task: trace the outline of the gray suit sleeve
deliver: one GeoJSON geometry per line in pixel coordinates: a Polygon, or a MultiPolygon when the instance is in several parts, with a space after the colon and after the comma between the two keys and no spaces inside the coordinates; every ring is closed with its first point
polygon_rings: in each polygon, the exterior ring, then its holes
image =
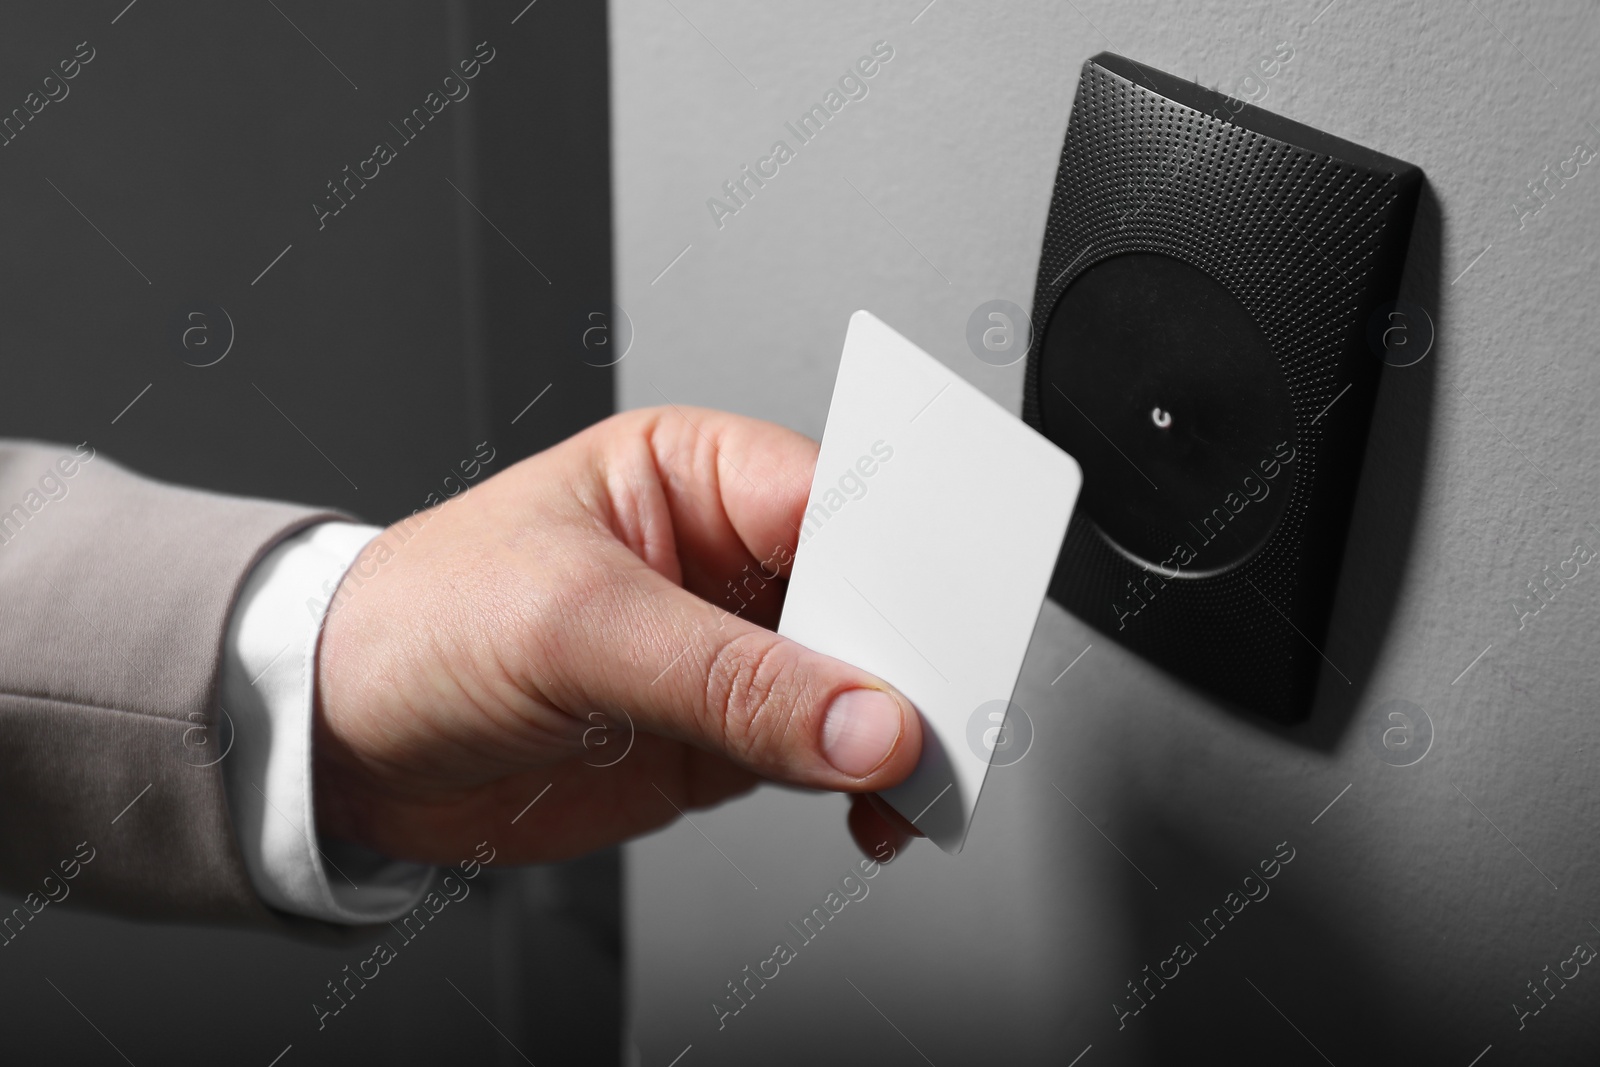
{"type": "Polygon", "coordinates": [[[293,505],[202,492],[152,481],[124,470],[88,447],[0,441],[0,888],[19,898],[56,899],[129,916],[195,922],[283,924],[257,897],[235,840],[217,756],[225,739],[214,720],[223,642],[235,597],[254,563],[278,540],[312,523],[346,517],[293,505]]]}

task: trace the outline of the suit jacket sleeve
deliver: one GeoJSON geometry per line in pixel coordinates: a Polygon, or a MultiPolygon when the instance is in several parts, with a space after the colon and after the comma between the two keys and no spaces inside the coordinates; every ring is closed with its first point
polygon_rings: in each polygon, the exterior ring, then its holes
{"type": "Polygon", "coordinates": [[[214,494],[155,482],[124,470],[89,447],[0,440],[0,889],[29,903],[69,898],[76,904],[143,918],[293,925],[263,905],[254,891],[230,822],[221,768],[208,760],[216,745],[197,744],[214,725],[222,647],[235,597],[255,562],[280,539],[310,524],[344,516],[293,505],[214,494]]]}

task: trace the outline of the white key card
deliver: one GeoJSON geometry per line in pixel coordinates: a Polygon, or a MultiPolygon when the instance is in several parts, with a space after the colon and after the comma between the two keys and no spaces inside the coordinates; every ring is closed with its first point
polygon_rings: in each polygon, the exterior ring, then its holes
{"type": "Polygon", "coordinates": [[[807,646],[872,672],[900,689],[919,709],[925,722],[922,758],[911,778],[882,796],[947,853],[960,852],[988,769],[1003,711],[1010,701],[1081,484],[1081,469],[1070,456],[870,313],[858,310],[850,321],[778,632],[807,646]]]}

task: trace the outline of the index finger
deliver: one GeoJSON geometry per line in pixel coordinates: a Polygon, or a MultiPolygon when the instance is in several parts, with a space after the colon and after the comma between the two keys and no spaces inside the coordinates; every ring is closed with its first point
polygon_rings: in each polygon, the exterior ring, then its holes
{"type": "Polygon", "coordinates": [[[818,450],[816,441],[773,423],[706,409],[672,405],[651,410],[645,432],[672,519],[685,588],[726,610],[733,610],[729,595],[760,604],[755,616],[771,613],[775,621],[776,597],[765,584],[788,576],[799,541],[818,450]]]}

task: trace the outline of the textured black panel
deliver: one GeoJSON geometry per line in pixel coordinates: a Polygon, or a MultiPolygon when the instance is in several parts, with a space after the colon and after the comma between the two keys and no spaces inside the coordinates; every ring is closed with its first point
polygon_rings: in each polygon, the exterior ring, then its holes
{"type": "Polygon", "coordinates": [[[1061,158],[1038,271],[1023,417],[1085,462],[1086,494],[1064,544],[1050,594],[1063,606],[1139,653],[1234,705],[1287,721],[1305,716],[1323,660],[1327,622],[1382,359],[1366,343],[1368,321],[1396,294],[1421,177],[1418,169],[1108,53],[1085,63],[1061,158]],[[1206,293],[1173,271],[1153,269],[1170,257],[1204,273],[1233,299],[1216,301],[1218,327],[1173,336],[1158,308],[1205,306],[1206,293]],[[1238,376],[1246,336],[1264,338],[1271,358],[1252,387],[1205,388],[1205,374],[1238,376]],[[1178,435],[1161,427],[1167,415],[1233,429],[1227,435],[1178,435]],[[1222,547],[1229,520],[1256,526],[1246,549],[1222,547]],[[1127,529],[1132,515],[1147,524],[1119,545],[1106,530],[1127,529]],[[1102,295],[1063,297],[1086,274],[1102,295]],[[1252,455],[1282,428],[1285,440],[1259,457],[1252,455]],[[1107,298],[1108,283],[1130,290],[1127,302],[1107,298]],[[1174,550],[1156,560],[1147,557],[1169,536],[1174,550]],[[1132,417],[1166,403],[1149,426],[1132,417]],[[1094,500],[1095,478],[1118,487],[1094,500]]]}

